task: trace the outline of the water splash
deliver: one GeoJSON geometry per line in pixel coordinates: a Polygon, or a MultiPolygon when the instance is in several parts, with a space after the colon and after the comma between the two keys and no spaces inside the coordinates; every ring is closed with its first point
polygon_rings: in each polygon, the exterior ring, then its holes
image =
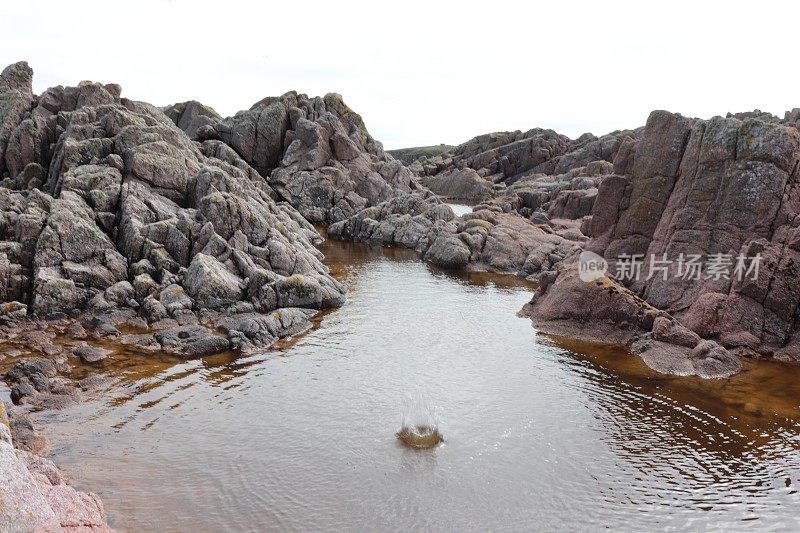
{"type": "Polygon", "coordinates": [[[398,439],[406,445],[415,448],[432,448],[443,441],[443,437],[439,430],[432,408],[421,393],[414,393],[404,398],[401,413],[401,426],[396,435],[398,439]]]}

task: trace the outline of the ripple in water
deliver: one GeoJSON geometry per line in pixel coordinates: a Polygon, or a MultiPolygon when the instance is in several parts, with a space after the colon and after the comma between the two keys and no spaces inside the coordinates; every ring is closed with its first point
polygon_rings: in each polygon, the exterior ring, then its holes
{"type": "Polygon", "coordinates": [[[395,435],[404,444],[413,448],[431,448],[443,442],[443,437],[439,430],[433,411],[421,393],[415,393],[405,398],[401,412],[401,426],[395,435]]]}
{"type": "Polygon", "coordinates": [[[536,335],[529,320],[515,317],[533,289],[517,280],[484,274],[444,272],[419,262],[414,252],[329,241],[322,246],[332,272],[351,289],[343,308],[321,314],[318,327],[279,350],[237,359],[222,356],[187,362],[140,357],[104,363],[103,369],[115,377],[102,390],[87,393],[87,401],[60,411],[33,413],[55,445],[51,455],[79,488],[99,493],[119,530],[171,532],[441,530],[474,531],[723,530],[798,530],[800,467],[800,367],[746,360],[744,373],[722,381],[655,375],[636,357],[613,348],[602,349],[536,335]],[[399,406],[404,427],[434,427],[447,442],[427,451],[407,447],[396,438],[399,406]]]}

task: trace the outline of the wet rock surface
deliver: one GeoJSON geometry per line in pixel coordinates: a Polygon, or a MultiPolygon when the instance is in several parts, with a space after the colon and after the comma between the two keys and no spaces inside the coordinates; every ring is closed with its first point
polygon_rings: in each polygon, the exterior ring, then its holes
{"type": "Polygon", "coordinates": [[[681,375],[694,375],[705,378],[724,378],[736,373],[742,368],[738,357],[713,340],[704,340],[668,313],[654,307],[617,281],[604,276],[589,283],[579,278],[577,264],[563,264],[561,271],[550,276],[537,290],[531,302],[524,307],[521,314],[532,318],[534,325],[543,333],[589,341],[627,345],[653,369],[666,374],[681,375]]]}

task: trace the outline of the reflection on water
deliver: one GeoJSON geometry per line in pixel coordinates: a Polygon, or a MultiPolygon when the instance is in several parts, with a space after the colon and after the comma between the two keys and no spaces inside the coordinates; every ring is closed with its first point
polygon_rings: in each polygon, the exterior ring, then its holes
{"type": "Polygon", "coordinates": [[[87,402],[64,411],[37,413],[56,445],[52,455],[81,487],[101,493],[117,527],[134,531],[370,530],[399,529],[471,530],[708,528],[740,529],[748,525],[784,530],[796,527],[800,457],[798,438],[800,375],[796,367],[749,363],[744,373],[729,380],[708,382],[657,376],[625,351],[536,336],[528,321],[515,314],[530,297],[531,287],[513,278],[448,273],[423,265],[412,252],[329,242],[323,247],[333,272],[352,289],[345,307],[321,316],[315,329],[278,350],[240,359],[224,356],[189,362],[128,357],[108,364],[114,378],[87,402]],[[408,450],[395,439],[400,401],[411,390],[422,390],[434,408],[446,442],[431,450],[408,450]]]}
{"type": "Polygon", "coordinates": [[[473,206],[469,205],[454,203],[447,203],[448,206],[450,206],[456,216],[460,216],[473,211],[473,206]]]}

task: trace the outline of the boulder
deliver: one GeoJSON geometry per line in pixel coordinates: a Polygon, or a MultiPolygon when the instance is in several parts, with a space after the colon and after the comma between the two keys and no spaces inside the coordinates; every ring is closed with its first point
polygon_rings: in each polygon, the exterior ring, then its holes
{"type": "Polygon", "coordinates": [[[311,328],[310,318],[314,315],[316,311],[294,308],[279,309],[269,314],[243,313],[223,317],[214,324],[218,329],[228,335],[231,343],[231,348],[241,353],[251,353],[268,347],[274,343],[277,339],[299,334],[311,328]]]}
{"type": "Polygon", "coordinates": [[[470,168],[463,168],[441,173],[434,176],[424,177],[421,182],[432,191],[441,196],[455,200],[464,200],[472,202],[480,202],[490,197],[493,189],[493,184],[479,175],[476,171],[470,168]]]}
{"type": "Polygon", "coordinates": [[[199,325],[190,325],[155,332],[154,336],[164,352],[187,359],[201,357],[225,351],[231,347],[228,339],[215,334],[209,329],[199,325]]]}
{"type": "Polygon", "coordinates": [[[200,135],[202,128],[207,127],[212,127],[219,122],[222,118],[214,109],[194,100],[174,104],[163,111],[191,140],[201,140],[200,135]]]}
{"type": "Polygon", "coordinates": [[[187,292],[195,301],[200,308],[217,308],[229,306],[243,298],[244,288],[242,279],[226,269],[224,265],[214,258],[199,252],[193,259],[186,274],[185,283],[187,292]]]}
{"type": "Polygon", "coordinates": [[[104,360],[110,352],[103,348],[87,346],[79,346],[74,348],[72,352],[75,356],[80,358],[85,363],[95,363],[104,360]]]}
{"type": "Polygon", "coordinates": [[[470,260],[471,252],[469,246],[462,241],[457,235],[443,233],[436,238],[426,252],[424,258],[433,264],[444,268],[455,269],[466,267],[470,260]]]}

